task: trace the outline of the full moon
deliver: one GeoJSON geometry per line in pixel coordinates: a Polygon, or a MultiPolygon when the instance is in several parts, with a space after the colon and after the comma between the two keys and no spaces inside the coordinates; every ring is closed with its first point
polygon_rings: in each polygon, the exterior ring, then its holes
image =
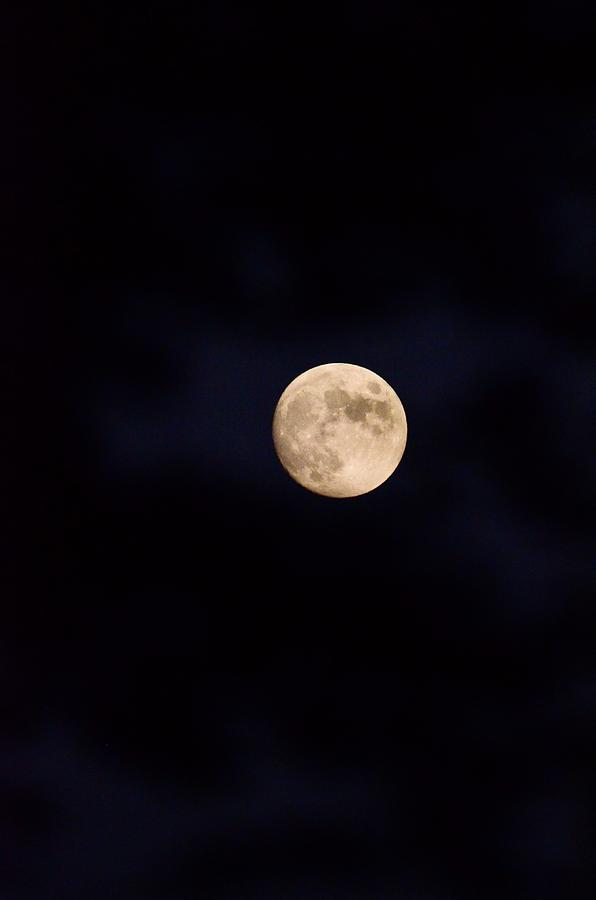
{"type": "Polygon", "coordinates": [[[402,403],[393,388],[377,374],[361,366],[345,363],[330,363],[309,369],[293,380],[283,392],[277,404],[273,419],[273,441],[279,460],[290,476],[301,485],[314,493],[337,498],[353,497],[372,491],[388,479],[401,461],[407,438],[407,421],[402,403]]]}

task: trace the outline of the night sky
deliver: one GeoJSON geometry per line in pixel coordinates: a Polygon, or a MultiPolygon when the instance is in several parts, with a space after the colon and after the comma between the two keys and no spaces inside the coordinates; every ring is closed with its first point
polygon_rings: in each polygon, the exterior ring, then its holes
{"type": "Polygon", "coordinates": [[[220,1],[70,4],[34,17],[21,9],[8,16],[2,164],[6,214],[2,351],[7,391],[2,442],[5,508],[0,701],[0,900],[589,900],[595,895],[596,623],[591,559],[594,547],[593,370],[588,313],[596,290],[596,94],[591,73],[596,37],[587,2],[528,3],[498,14],[480,5],[380,2],[268,4],[220,1]],[[307,492],[288,477],[274,453],[270,425],[277,400],[289,381],[310,367],[339,360],[373,369],[397,390],[409,418],[407,451],[393,477],[371,494],[337,501],[307,492]]]}

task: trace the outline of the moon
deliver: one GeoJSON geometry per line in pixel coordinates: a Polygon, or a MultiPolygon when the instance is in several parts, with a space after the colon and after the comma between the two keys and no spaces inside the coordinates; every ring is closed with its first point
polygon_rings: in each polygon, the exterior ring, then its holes
{"type": "Polygon", "coordinates": [[[404,409],[398,395],[384,379],[369,369],[349,363],[329,363],[312,368],[302,373],[289,384],[280,396],[273,416],[273,443],[281,464],[293,479],[309,491],[329,497],[342,498],[359,496],[375,489],[389,478],[398,466],[404,452],[407,436],[407,423],[404,409]]]}

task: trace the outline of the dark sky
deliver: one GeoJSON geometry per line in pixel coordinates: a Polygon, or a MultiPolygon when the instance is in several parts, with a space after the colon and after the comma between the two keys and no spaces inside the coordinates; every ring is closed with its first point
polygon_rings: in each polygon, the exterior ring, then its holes
{"type": "Polygon", "coordinates": [[[8,17],[2,162],[7,228],[2,350],[6,374],[4,624],[0,632],[0,900],[590,900],[596,878],[592,839],[596,756],[596,619],[593,608],[593,375],[588,313],[596,288],[594,29],[587,2],[526,3],[509,12],[454,4],[368,2],[267,4],[220,2],[70,5],[37,17],[20,9],[8,17]],[[409,440],[397,474],[370,495],[336,502],[304,491],[285,474],[273,451],[270,419],[285,385],[307,368],[333,360],[373,368],[398,391],[408,415],[409,440]]]}

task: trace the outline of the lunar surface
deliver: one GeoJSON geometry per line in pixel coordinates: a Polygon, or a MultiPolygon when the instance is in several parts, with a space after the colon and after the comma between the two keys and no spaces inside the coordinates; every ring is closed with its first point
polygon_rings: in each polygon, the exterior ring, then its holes
{"type": "Polygon", "coordinates": [[[356,365],[344,363],[330,363],[307,370],[289,384],[278,401],[273,418],[273,438],[276,451],[282,465],[294,480],[310,491],[330,497],[354,497],[375,489],[394,472],[403,455],[407,436],[407,421],[401,401],[391,386],[374,372],[356,365]]]}

